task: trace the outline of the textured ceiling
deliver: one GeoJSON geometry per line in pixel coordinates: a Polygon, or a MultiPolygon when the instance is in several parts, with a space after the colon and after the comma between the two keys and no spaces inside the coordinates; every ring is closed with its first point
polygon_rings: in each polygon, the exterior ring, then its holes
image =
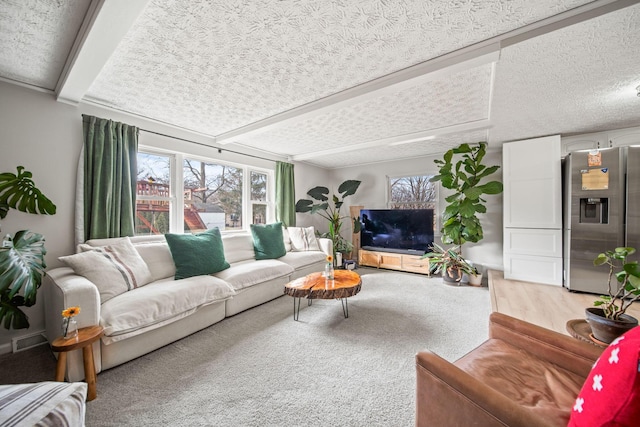
{"type": "Polygon", "coordinates": [[[20,82],[52,90],[54,89],[90,3],[88,0],[0,0],[0,76],[20,82]]]}
{"type": "MultiPolygon", "coordinates": [[[[452,57],[452,52],[468,52],[483,42],[587,4],[605,5],[611,1],[547,0],[456,0],[450,1],[330,0],[150,0],[98,72],[91,77],[79,101],[99,104],[210,136],[221,144],[251,148],[329,168],[437,154],[458,143],[486,140],[494,147],[506,141],[557,133],[566,134],[640,125],[640,103],[630,89],[640,84],[640,55],[632,51],[640,44],[640,6],[636,5],[501,47],[496,63],[481,62],[427,73],[411,81],[392,80],[402,72],[452,57]],[[383,90],[368,92],[372,83],[388,78],[390,82],[383,90]],[[303,114],[298,112],[321,103],[323,107],[303,114]],[[418,141],[397,145],[391,143],[405,139],[418,141]],[[431,133],[436,139],[423,140],[431,133]]],[[[86,36],[80,29],[90,7],[90,0],[0,0],[0,78],[55,90],[75,38],[86,36]]],[[[113,37],[110,32],[89,27],[89,35],[96,39],[113,37]]],[[[94,2],[99,15],[108,16],[108,3],[94,2]]],[[[147,0],[130,0],[144,6],[147,0]]]]}

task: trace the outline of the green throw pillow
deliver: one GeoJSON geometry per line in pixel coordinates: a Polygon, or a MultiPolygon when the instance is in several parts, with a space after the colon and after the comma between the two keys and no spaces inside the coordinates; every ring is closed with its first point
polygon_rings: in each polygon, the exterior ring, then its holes
{"type": "Polygon", "coordinates": [[[171,252],[174,263],[176,267],[175,279],[177,280],[194,276],[212,274],[226,269],[230,267],[229,263],[225,260],[222,240],[220,232],[218,228],[214,228],[199,234],[164,234],[171,252]]]}
{"type": "Polygon", "coordinates": [[[255,256],[256,260],[273,259],[279,258],[285,255],[286,251],[283,238],[282,223],[278,222],[278,223],[263,225],[259,225],[251,224],[251,231],[253,238],[255,256]]]}

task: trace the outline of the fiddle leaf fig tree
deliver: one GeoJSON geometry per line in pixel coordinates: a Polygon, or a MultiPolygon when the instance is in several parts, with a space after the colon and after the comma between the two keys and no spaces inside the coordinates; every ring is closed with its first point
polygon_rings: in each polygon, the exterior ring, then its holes
{"type": "MultiPolygon", "coordinates": [[[[341,215],[341,208],[344,203],[344,199],[349,196],[355,194],[362,181],[354,180],[345,180],[338,188],[339,196],[335,194],[331,195],[331,204],[329,201],[329,195],[330,191],[327,187],[319,186],[313,188],[306,193],[315,200],[303,199],[298,200],[296,204],[296,212],[305,213],[318,214],[329,221],[329,231],[327,235],[333,242],[334,252],[339,252],[352,249],[352,245],[342,237],[341,231],[343,220],[350,217],[341,215]]],[[[360,232],[360,223],[359,219],[353,218],[353,233],[360,232]]]]}
{"type": "Polygon", "coordinates": [[[498,181],[482,182],[498,170],[499,166],[487,166],[482,163],[486,153],[487,142],[480,142],[476,144],[464,143],[455,148],[448,150],[442,158],[434,161],[439,166],[439,174],[431,178],[432,182],[440,181],[443,187],[453,192],[445,199],[447,203],[443,213],[441,234],[443,243],[457,245],[459,255],[463,254],[461,246],[466,242],[478,242],[483,239],[483,229],[478,214],[486,213],[486,200],[481,196],[500,194],[503,190],[503,184],[498,181]]]}
{"type": "MultiPolygon", "coordinates": [[[[21,329],[30,327],[27,316],[19,307],[29,307],[35,304],[37,291],[41,284],[46,266],[44,258],[46,251],[44,247],[44,237],[40,234],[31,232],[27,229],[16,232],[12,240],[4,242],[0,250],[0,321],[6,329],[21,329]]],[[[45,196],[34,185],[31,172],[25,171],[23,166],[17,166],[18,174],[4,173],[0,174],[0,218],[5,218],[11,208],[27,213],[40,214],[55,214],[56,210],[55,204],[45,196]]]]}

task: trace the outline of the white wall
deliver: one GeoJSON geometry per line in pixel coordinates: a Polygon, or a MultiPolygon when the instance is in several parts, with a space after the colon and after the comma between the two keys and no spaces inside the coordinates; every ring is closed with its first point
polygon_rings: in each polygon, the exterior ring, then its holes
{"type": "MultiPolygon", "coordinates": [[[[309,190],[317,186],[325,186],[331,190],[332,181],[330,171],[326,169],[299,162],[294,163],[295,183],[295,200],[305,199],[314,200],[306,194],[309,190]]],[[[328,221],[318,214],[302,213],[296,213],[296,225],[304,227],[313,226],[321,233],[328,232],[328,221]]]]}
{"type": "MultiPolygon", "coordinates": [[[[369,209],[379,209],[387,207],[387,187],[388,177],[428,174],[437,174],[437,168],[433,160],[442,156],[440,155],[398,161],[387,162],[332,170],[332,184],[335,188],[342,182],[348,179],[362,180],[362,183],[356,194],[347,198],[345,204],[347,208],[344,213],[348,214],[348,205],[361,205],[369,209]]],[[[487,213],[480,216],[481,223],[484,231],[484,239],[477,244],[465,243],[463,247],[464,256],[474,262],[489,268],[502,270],[502,195],[485,196],[487,203],[487,213]]],[[[497,151],[489,151],[484,160],[486,165],[502,165],[501,153],[497,151]]],[[[439,197],[439,217],[445,205],[445,194],[440,186],[439,197]]],[[[491,177],[494,180],[502,181],[501,169],[491,177]]],[[[439,242],[439,230],[437,230],[436,242],[439,242]]],[[[351,232],[348,228],[345,237],[351,232]]]]}

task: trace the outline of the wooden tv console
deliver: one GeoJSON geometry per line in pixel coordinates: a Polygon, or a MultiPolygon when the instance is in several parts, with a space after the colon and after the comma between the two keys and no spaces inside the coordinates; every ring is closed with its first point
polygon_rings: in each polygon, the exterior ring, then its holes
{"type": "Polygon", "coordinates": [[[423,260],[421,256],[395,253],[374,251],[359,249],[358,254],[358,259],[359,265],[394,270],[430,275],[428,258],[423,260]]]}

